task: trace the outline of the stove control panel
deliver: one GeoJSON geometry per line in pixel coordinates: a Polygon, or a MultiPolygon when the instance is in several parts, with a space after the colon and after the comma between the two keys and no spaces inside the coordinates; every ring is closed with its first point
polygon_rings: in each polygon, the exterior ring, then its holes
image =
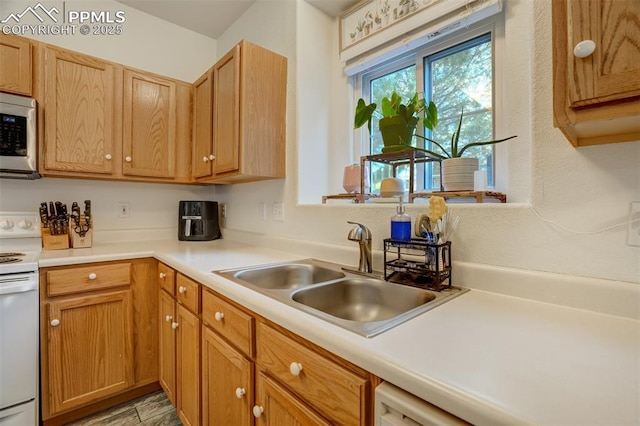
{"type": "Polygon", "coordinates": [[[27,238],[40,237],[39,217],[36,213],[26,212],[0,212],[0,239],[9,238],[27,238]]]}

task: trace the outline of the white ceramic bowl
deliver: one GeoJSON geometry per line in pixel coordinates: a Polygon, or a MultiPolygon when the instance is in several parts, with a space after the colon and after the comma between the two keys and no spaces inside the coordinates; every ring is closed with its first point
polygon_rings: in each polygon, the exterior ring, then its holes
{"type": "Polygon", "coordinates": [[[404,183],[402,179],[398,178],[386,178],[381,181],[380,188],[380,193],[382,197],[390,197],[399,196],[403,195],[405,191],[404,187],[404,183]]]}

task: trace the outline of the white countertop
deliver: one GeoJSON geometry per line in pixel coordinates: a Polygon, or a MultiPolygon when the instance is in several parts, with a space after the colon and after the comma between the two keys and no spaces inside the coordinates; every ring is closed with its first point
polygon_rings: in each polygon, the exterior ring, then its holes
{"type": "Polygon", "coordinates": [[[610,425],[640,425],[640,321],[636,320],[476,290],[471,291],[375,337],[367,339],[321,320],[215,275],[210,271],[293,260],[308,257],[222,240],[209,242],[150,241],[146,242],[103,244],[92,248],[57,251],[42,251],[40,267],[153,256],[170,266],[271,320],[390,382],[468,421],[478,424],[610,425]]]}

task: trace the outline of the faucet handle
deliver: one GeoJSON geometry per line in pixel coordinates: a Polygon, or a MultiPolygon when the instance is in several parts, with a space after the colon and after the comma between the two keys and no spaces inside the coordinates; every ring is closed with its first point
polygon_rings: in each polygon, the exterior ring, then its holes
{"type": "Polygon", "coordinates": [[[371,240],[371,232],[365,225],[355,222],[351,221],[347,221],[347,223],[352,224],[358,226],[350,231],[348,235],[348,239],[352,241],[362,241],[371,240]]]}

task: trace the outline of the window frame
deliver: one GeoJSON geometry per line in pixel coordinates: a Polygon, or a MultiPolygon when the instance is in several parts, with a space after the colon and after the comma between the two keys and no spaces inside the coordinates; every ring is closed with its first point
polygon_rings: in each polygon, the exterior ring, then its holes
{"type": "MultiPolygon", "coordinates": [[[[493,52],[493,131],[494,137],[505,130],[505,73],[504,69],[505,63],[505,21],[504,10],[501,12],[432,42],[407,52],[399,52],[396,57],[372,69],[366,70],[351,77],[354,90],[354,106],[359,98],[370,99],[369,94],[370,81],[395,70],[411,65],[416,65],[416,91],[424,93],[424,58],[471,40],[484,34],[490,33],[493,52]]],[[[502,192],[506,192],[508,185],[508,155],[505,144],[495,144],[494,149],[493,180],[494,186],[488,189],[502,192]]],[[[370,145],[368,131],[365,126],[354,130],[354,153],[359,157],[369,155],[370,145]]],[[[425,168],[424,164],[418,164],[416,168],[416,175],[423,177],[417,180],[416,191],[424,190],[424,175],[425,168]]],[[[416,132],[422,134],[423,128],[419,125],[416,132]]]]}

